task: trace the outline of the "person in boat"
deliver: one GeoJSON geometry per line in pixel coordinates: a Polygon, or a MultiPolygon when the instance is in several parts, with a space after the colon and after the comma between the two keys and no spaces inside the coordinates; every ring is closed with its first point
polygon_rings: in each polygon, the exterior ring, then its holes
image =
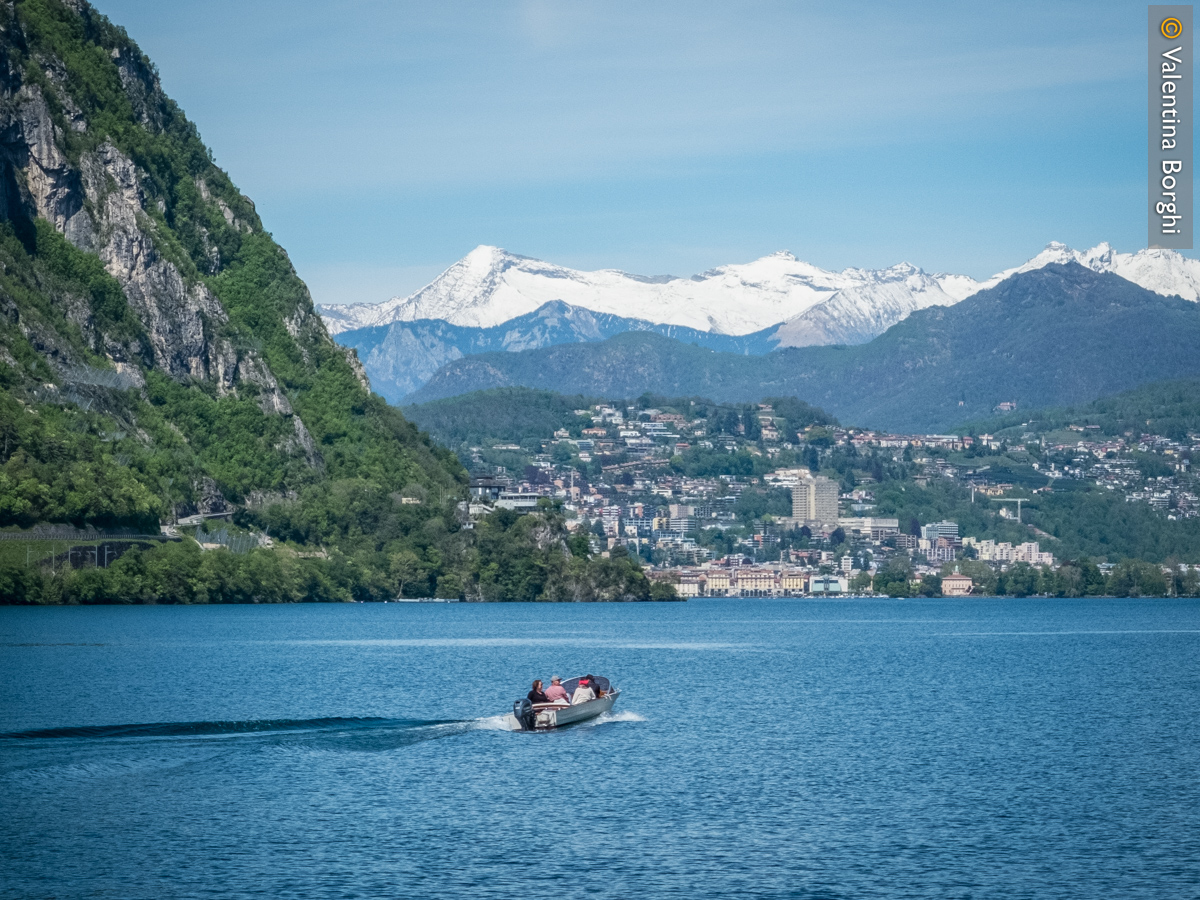
{"type": "Polygon", "coordinates": [[[598,699],[605,697],[605,691],[601,688],[599,683],[594,675],[588,674],[586,677],[590,685],[593,689],[598,699]]]}
{"type": "Polygon", "coordinates": [[[545,695],[550,703],[569,703],[570,699],[566,691],[562,686],[560,676],[556,675],[551,677],[551,686],[545,690],[545,695]]]}
{"type": "Polygon", "coordinates": [[[576,705],[598,699],[590,676],[586,676],[580,680],[571,700],[571,704],[576,705]]]}
{"type": "Polygon", "coordinates": [[[542,704],[551,702],[547,699],[547,695],[543,690],[543,683],[540,679],[533,681],[531,691],[526,695],[530,702],[534,704],[542,704]]]}

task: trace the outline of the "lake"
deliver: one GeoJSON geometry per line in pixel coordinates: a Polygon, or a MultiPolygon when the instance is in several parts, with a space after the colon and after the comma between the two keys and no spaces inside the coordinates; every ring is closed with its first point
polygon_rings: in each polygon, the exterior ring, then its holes
{"type": "Polygon", "coordinates": [[[0,897],[603,898],[1195,898],[1200,889],[1200,603],[1184,600],[729,600],[660,604],[397,604],[328,606],[0,608],[0,897]],[[624,691],[611,717],[558,732],[532,735],[498,731],[497,720],[538,676],[607,674],[624,691]]]}

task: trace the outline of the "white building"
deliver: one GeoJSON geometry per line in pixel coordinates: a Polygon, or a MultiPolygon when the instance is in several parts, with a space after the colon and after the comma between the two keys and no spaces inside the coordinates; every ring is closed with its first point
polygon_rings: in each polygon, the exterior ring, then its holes
{"type": "Polygon", "coordinates": [[[530,493],[506,492],[500,493],[495,505],[499,508],[521,511],[531,511],[537,508],[539,499],[538,495],[530,493]]]}
{"type": "Polygon", "coordinates": [[[956,522],[948,521],[943,521],[922,526],[921,531],[921,538],[935,542],[939,537],[951,539],[955,539],[959,537],[959,527],[956,522]]]}
{"type": "Polygon", "coordinates": [[[869,537],[873,540],[882,540],[899,532],[899,520],[895,518],[867,517],[841,517],[837,520],[839,525],[846,533],[858,533],[869,537]]]}
{"type": "Polygon", "coordinates": [[[1013,562],[1024,562],[1034,565],[1054,565],[1054,558],[1052,554],[1040,551],[1039,542],[1026,542],[1015,547],[1009,542],[997,542],[990,540],[981,541],[971,537],[963,538],[963,547],[973,546],[976,550],[980,561],[1008,563],[1013,562]]]}
{"type": "Polygon", "coordinates": [[[838,484],[832,480],[819,475],[798,480],[791,488],[793,503],[793,519],[808,525],[835,528],[838,524],[838,484]]]}

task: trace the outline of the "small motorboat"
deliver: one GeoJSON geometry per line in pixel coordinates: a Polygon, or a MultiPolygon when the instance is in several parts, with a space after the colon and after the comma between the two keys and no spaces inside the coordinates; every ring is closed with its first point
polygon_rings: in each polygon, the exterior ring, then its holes
{"type": "MultiPolygon", "coordinates": [[[[620,693],[618,688],[612,687],[608,679],[600,676],[593,676],[592,686],[601,696],[594,700],[574,705],[564,702],[544,704],[533,704],[526,697],[514,702],[512,713],[506,714],[503,720],[510,731],[545,731],[588,720],[611,710],[620,693]]],[[[561,683],[569,697],[573,695],[581,679],[587,676],[576,676],[561,683]]]]}

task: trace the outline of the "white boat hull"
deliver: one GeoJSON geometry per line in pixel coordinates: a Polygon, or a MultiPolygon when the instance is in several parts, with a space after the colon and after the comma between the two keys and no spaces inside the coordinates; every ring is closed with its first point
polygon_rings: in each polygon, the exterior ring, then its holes
{"type": "MultiPolygon", "coordinates": [[[[534,709],[537,716],[536,731],[544,731],[573,724],[591,719],[610,711],[621,692],[615,689],[602,698],[575,705],[536,705],[534,709]]],[[[517,731],[523,730],[520,723],[512,713],[504,715],[504,723],[508,730],[517,731]]]]}

